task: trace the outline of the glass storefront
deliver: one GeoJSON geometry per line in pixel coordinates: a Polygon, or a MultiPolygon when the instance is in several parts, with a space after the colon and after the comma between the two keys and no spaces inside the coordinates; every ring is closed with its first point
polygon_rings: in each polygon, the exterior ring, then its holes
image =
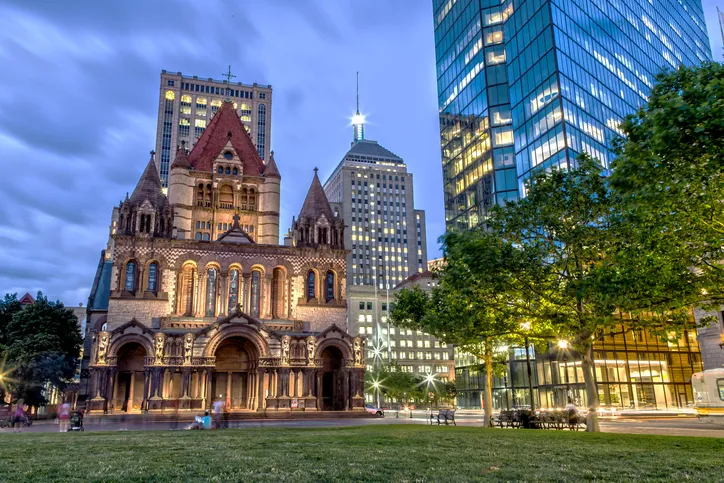
{"type": "MultiPolygon", "coordinates": [[[[685,332],[679,339],[662,341],[661,338],[643,331],[619,331],[605,337],[594,345],[595,371],[600,407],[611,410],[634,409],[638,410],[684,408],[694,403],[691,385],[691,374],[704,370],[695,332],[685,332]]],[[[552,348],[547,353],[537,356],[531,351],[534,394],[537,407],[548,408],[564,407],[570,401],[579,406],[587,405],[580,357],[574,351],[552,348]]],[[[493,377],[493,409],[527,406],[530,402],[524,349],[511,349],[502,377],[493,377]]],[[[469,356],[456,358],[457,403],[460,408],[480,408],[484,381],[484,365],[472,364],[469,356]]]]}

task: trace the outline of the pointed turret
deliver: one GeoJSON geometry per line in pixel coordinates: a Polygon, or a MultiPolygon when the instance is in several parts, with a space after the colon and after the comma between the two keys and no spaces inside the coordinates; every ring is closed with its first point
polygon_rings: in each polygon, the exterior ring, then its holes
{"type": "Polygon", "coordinates": [[[276,165],[274,157],[274,151],[271,151],[270,157],[269,161],[266,166],[263,173],[266,178],[276,178],[281,179],[281,176],[276,165]]]}
{"type": "Polygon", "coordinates": [[[134,190],[130,197],[126,196],[126,200],[118,207],[119,234],[152,237],[170,237],[172,232],[173,214],[167,198],[163,191],[161,180],[155,161],[155,152],[151,150],[151,157],[134,190]]]}
{"type": "Polygon", "coordinates": [[[171,169],[177,168],[190,169],[191,165],[188,158],[185,147],[185,141],[182,141],[182,145],[178,150],[175,156],[174,161],[171,166],[171,169]]]}
{"type": "Polygon", "coordinates": [[[152,204],[154,208],[159,209],[166,205],[167,199],[162,189],[162,185],[157,166],[155,162],[155,152],[151,151],[151,157],[132,194],[129,200],[132,206],[139,206],[147,200],[152,204]]]}
{"type": "Polygon", "coordinates": [[[314,176],[306,197],[299,215],[299,219],[308,218],[317,219],[321,215],[325,215],[328,221],[334,220],[334,216],[331,207],[325,193],[317,174],[319,168],[314,168],[314,176]]]}
{"type": "Polygon", "coordinates": [[[313,247],[326,245],[335,248],[343,248],[344,240],[343,234],[344,226],[342,220],[334,215],[330,205],[317,174],[318,169],[314,167],[314,176],[308,192],[297,220],[293,220],[292,230],[295,246],[309,246],[313,247]]]}

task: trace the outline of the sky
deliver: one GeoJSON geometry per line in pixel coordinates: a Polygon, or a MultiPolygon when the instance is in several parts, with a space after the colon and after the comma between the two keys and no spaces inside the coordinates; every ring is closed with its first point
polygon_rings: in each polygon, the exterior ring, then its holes
{"type": "MultiPolygon", "coordinates": [[[[106,245],[112,209],[133,189],[155,145],[160,70],[221,79],[229,63],[237,81],[273,85],[271,148],[282,176],[280,232],[284,233],[300,208],[316,166],[324,182],[350,146],[355,105],[355,72],[360,71],[360,109],[367,119],[365,134],[403,158],[414,176],[415,208],[426,210],[429,258],[439,257],[438,238],[444,231],[444,219],[431,0],[239,0],[99,2],[95,0],[5,0],[0,7],[0,161],[4,179],[0,184],[0,293],[42,292],[69,305],[86,304],[102,248],[106,245]]],[[[716,19],[716,0],[703,0],[715,58],[722,59],[722,44],[716,19]]]]}

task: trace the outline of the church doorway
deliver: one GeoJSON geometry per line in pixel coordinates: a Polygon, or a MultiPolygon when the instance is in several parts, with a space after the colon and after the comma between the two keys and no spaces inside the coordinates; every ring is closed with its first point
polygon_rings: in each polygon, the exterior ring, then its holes
{"type": "Polygon", "coordinates": [[[247,339],[240,337],[233,337],[222,341],[215,353],[215,369],[212,375],[211,388],[212,402],[220,398],[225,402],[225,407],[229,409],[250,409],[250,399],[254,393],[251,384],[250,374],[255,357],[256,350],[247,339]]]}
{"type": "Polygon", "coordinates": [[[344,398],[344,380],[342,370],[343,355],[338,348],[329,346],[321,352],[322,364],[322,385],[321,389],[322,395],[322,410],[329,411],[341,411],[345,409],[344,398]]]}
{"type": "Polygon", "coordinates": [[[147,355],[145,348],[140,344],[135,342],[131,342],[122,346],[118,352],[117,374],[113,391],[114,410],[126,412],[141,411],[145,397],[144,392],[144,360],[147,355]]]}

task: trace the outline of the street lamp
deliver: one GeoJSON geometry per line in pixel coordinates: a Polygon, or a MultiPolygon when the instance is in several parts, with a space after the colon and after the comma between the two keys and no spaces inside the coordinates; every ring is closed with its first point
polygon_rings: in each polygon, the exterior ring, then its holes
{"type": "Polygon", "coordinates": [[[529,345],[528,332],[531,328],[531,322],[522,322],[520,325],[523,332],[522,332],[524,339],[526,359],[527,370],[528,380],[528,387],[530,396],[530,400],[531,412],[535,412],[535,405],[533,389],[532,378],[532,372],[530,356],[529,349],[529,345]]]}
{"type": "Polygon", "coordinates": [[[381,409],[380,398],[380,385],[378,381],[374,381],[373,383],[373,387],[375,390],[377,398],[377,408],[380,409],[381,409]]]}

